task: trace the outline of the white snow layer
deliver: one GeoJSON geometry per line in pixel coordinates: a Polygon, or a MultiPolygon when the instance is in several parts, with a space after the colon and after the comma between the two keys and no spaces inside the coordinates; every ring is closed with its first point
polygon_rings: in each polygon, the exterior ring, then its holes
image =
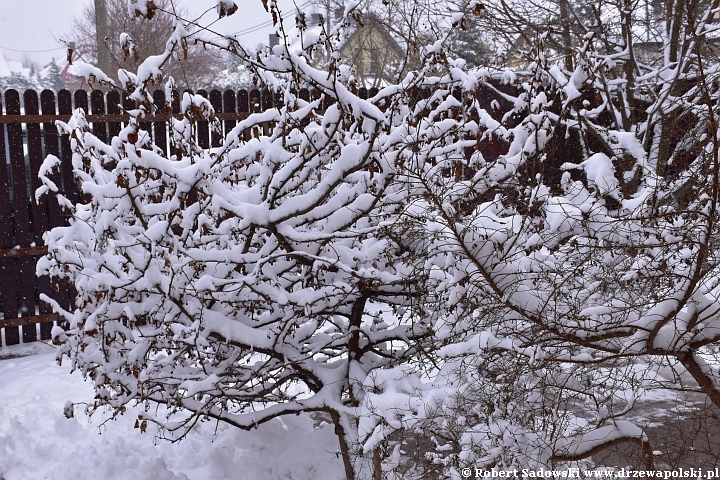
{"type": "Polygon", "coordinates": [[[166,479],[237,479],[241,480],[336,479],[344,478],[341,461],[336,457],[337,443],[332,427],[326,424],[314,429],[312,420],[304,416],[293,416],[270,422],[249,433],[219,424],[210,421],[198,424],[186,439],[176,444],[154,438],[155,426],[149,425],[145,434],[132,427],[142,408],[132,408],[116,421],[101,425],[106,416],[97,414],[89,419],[81,407],[75,407],[75,418],[64,418],[63,409],[66,402],[91,402],[94,395],[90,384],[84,382],[78,373],[70,375],[68,366],[57,366],[53,348],[36,349],[5,347],[0,350],[0,478],[7,480],[60,479],[88,480],[105,479],[159,480],[166,479]],[[7,358],[28,353],[37,354],[20,358],[7,358]]]}

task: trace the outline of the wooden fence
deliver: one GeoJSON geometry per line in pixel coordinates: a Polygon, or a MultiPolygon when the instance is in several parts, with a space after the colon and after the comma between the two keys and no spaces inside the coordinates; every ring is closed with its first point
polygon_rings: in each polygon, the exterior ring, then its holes
{"type": "MultiPolygon", "coordinates": [[[[51,154],[61,159],[61,171],[56,180],[59,190],[71,200],[79,200],[80,194],[73,178],[69,136],[57,134],[56,120],[68,121],[74,108],[83,108],[94,135],[106,142],[120,132],[129,117],[124,111],[135,107],[134,102],[115,92],[63,90],[56,94],[48,89],[39,93],[29,90],[21,94],[14,90],[8,90],[0,98],[0,152],[4,152],[5,168],[0,168],[0,335],[3,346],[49,339],[52,326],[61,319],[38,296],[43,293],[55,298],[63,308],[71,308],[74,295],[73,285],[51,285],[48,278],[35,276],[36,260],[47,252],[42,239],[44,232],[67,222],[53,195],[45,195],[39,204],[34,201],[34,192],[39,187],[38,172],[45,157],[51,154]]],[[[253,112],[274,108],[277,97],[269,91],[252,90],[197,92],[208,98],[222,124],[223,134],[211,133],[207,122],[200,122],[197,129],[198,143],[202,148],[219,147],[225,133],[253,112]]],[[[170,155],[173,151],[168,139],[168,123],[164,117],[157,115],[148,117],[140,126],[152,134],[156,145],[170,155]]],[[[152,94],[155,104],[161,108],[165,105],[165,92],[159,89],[152,94]]],[[[172,100],[174,113],[179,112],[179,93],[172,100]]],[[[309,99],[318,93],[302,90],[299,97],[309,99]]],[[[362,89],[359,96],[367,98],[369,92],[362,89]]]]}

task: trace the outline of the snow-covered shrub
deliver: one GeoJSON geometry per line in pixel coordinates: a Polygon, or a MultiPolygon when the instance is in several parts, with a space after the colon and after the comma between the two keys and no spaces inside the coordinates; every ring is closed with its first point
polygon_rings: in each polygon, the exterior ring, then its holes
{"type": "Polygon", "coordinates": [[[655,466],[653,447],[643,428],[627,418],[647,389],[672,387],[701,392],[720,407],[720,375],[716,353],[720,335],[718,269],[720,171],[717,117],[718,74],[715,66],[707,66],[701,50],[690,48],[701,39],[688,37],[688,53],[681,64],[666,71],[644,70],[642,81],[634,76],[638,68],[627,55],[598,55],[593,49],[595,38],[588,34],[585,45],[577,49],[573,72],[547,60],[539,43],[537,60],[526,74],[518,76],[522,88],[503,118],[496,122],[468,91],[456,105],[458,118],[476,119],[479,131],[469,136],[470,122],[453,122],[443,141],[492,139],[505,145],[499,156],[479,146],[468,150],[471,171],[449,176],[462,157],[437,145],[430,155],[418,153],[415,165],[405,165],[409,183],[422,192],[413,205],[416,231],[428,232],[428,266],[442,278],[438,291],[446,302],[445,316],[434,325],[439,356],[447,361],[464,359],[456,375],[424,389],[459,387],[417,426],[443,440],[435,459],[452,465],[491,468],[555,468],[567,466],[623,441],[635,445],[646,469],[655,466]]]}
{"type": "MultiPolygon", "coordinates": [[[[162,404],[164,411],[150,410],[139,419],[140,429],[150,421],[160,425],[168,438],[181,438],[200,420],[212,419],[248,430],[282,415],[321,412],[334,424],[348,476],[361,475],[364,459],[358,458],[357,418],[366,376],[374,370],[406,363],[417,357],[416,343],[432,331],[425,311],[430,280],[414,252],[415,240],[404,232],[401,214],[409,193],[395,178],[407,140],[396,131],[403,123],[403,90],[389,91],[369,102],[350,91],[350,77],[316,70],[293,46],[245,53],[235,42],[223,46],[239,55],[282,100],[279,107],[253,114],[226,134],[222,147],[204,151],[196,142],[197,122],[217,124],[211,104],[201,96],[184,93],[180,102],[182,119],[170,118],[174,155],[168,159],[140,126],[145,114],[172,112],[169,105],[156,111],[148,88],[161,82],[164,62],[199,34],[179,20],[164,52],[143,62],[136,73],[122,72],[123,88],[138,104],[125,128],[107,145],[94,136],[81,109],[58,128],[70,136],[75,174],[84,196],[76,205],[57,195],[72,217],[69,226],[55,229],[45,237],[50,254],[38,263],[38,272],[72,281],[78,290],[74,311],[59,310],[69,322],[70,332],[54,331],[61,353],[94,382],[98,394],[90,410],[109,406],[119,415],[128,403],[162,404]],[[304,100],[296,92],[308,86],[321,92],[316,99],[304,100]]],[[[49,175],[59,162],[50,156],[43,167],[41,193],[57,190],[49,175]]],[[[109,84],[103,73],[87,65],[86,74],[109,84]]],[[[151,2],[130,2],[134,12],[149,10],[151,2]]],[[[169,100],[174,86],[171,78],[165,86],[169,100]]],[[[227,2],[221,3],[224,14],[233,13],[227,2]]]]}
{"type": "MultiPolygon", "coordinates": [[[[572,72],[546,59],[539,37],[536,61],[528,72],[468,71],[444,53],[447,35],[425,49],[423,67],[364,101],[355,93],[352,74],[332,48],[348,23],[359,20],[356,1],[346,6],[347,20],[333,31],[311,37],[331,55],[328,72],[312,67],[307,38],[253,51],[203,36],[179,20],[165,52],[144,62],[135,74],[125,73],[123,86],[139,104],[129,124],[108,146],[93,136],[81,110],[59,128],[71,136],[75,173],[85,196],[80,204],[59,199],[72,214],[71,224],[47,234],[48,255],[38,264],[38,272],[73,281],[78,289],[75,311],[60,311],[70,324],[70,331],[54,330],[61,353],[96,383],[95,408],[109,406],[119,415],[130,401],[149,405],[139,422],[157,422],[171,439],[186,435],[195,422],[210,418],[247,430],[282,415],[322,412],[334,425],[348,479],[402,468],[411,476],[425,473],[403,461],[398,435],[416,431],[430,447],[420,453],[444,475],[457,476],[460,468],[550,468],[571,464],[620,441],[640,445],[647,468],[653,466],[652,448],[643,430],[624,418],[644,390],[663,383],[658,370],[674,369],[695,381],[687,385],[720,404],[719,374],[708,353],[720,340],[717,269],[717,204],[720,193],[716,107],[717,70],[704,68],[700,55],[690,54],[676,69],[629,78],[632,56],[595,54],[592,34],[577,51],[572,72]],[[192,39],[232,51],[280,100],[274,109],[252,114],[227,134],[221,147],[203,151],[194,140],[197,121],[216,122],[211,105],[200,96],[183,95],[181,120],[171,119],[175,155],[167,159],[139,125],[154,107],[148,86],[160,82],[165,60],[192,39]],[[320,94],[306,101],[297,94],[304,87],[320,94]]],[[[48,174],[58,162],[50,156],[42,170],[43,191],[56,189],[48,174]]],[[[266,5],[277,22],[282,14],[272,1],[266,5]]],[[[87,67],[86,75],[103,80],[102,72],[87,67]]],[[[229,2],[221,1],[218,10],[230,14],[229,2]]]]}

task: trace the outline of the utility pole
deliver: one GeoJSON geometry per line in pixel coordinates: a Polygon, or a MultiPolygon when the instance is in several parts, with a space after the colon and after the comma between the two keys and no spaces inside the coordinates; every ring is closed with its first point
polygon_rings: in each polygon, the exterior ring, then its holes
{"type": "MultiPolygon", "coordinates": [[[[330,14],[331,16],[330,7],[330,0],[326,0],[325,9],[326,36],[329,36],[332,29],[332,24],[330,14]]],[[[329,65],[331,53],[329,48],[327,48],[326,53],[326,60],[329,65]]]]}
{"type": "MultiPolygon", "coordinates": [[[[325,10],[325,23],[324,27],[327,35],[329,37],[331,31],[333,26],[333,19],[331,19],[331,0],[325,0],[324,4],[325,10]]],[[[331,58],[331,53],[329,47],[326,50],[326,61],[329,65],[331,58]]],[[[321,1],[320,6],[323,6],[321,1]]]]}
{"type": "Polygon", "coordinates": [[[330,0],[326,0],[325,7],[326,29],[328,36],[332,28],[331,13],[331,9],[330,0]]]}
{"type": "Polygon", "coordinates": [[[96,39],[98,67],[107,74],[109,74],[110,68],[110,53],[105,43],[105,39],[108,33],[108,27],[107,0],[94,0],[95,4],[96,28],[96,39]]]}
{"type": "Polygon", "coordinates": [[[565,67],[567,71],[572,72],[573,70],[573,58],[571,44],[572,41],[570,29],[570,20],[569,15],[568,0],[560,0],[559,3],[561,27],[563,46],[562,50],[563,52],[565,67]]]}

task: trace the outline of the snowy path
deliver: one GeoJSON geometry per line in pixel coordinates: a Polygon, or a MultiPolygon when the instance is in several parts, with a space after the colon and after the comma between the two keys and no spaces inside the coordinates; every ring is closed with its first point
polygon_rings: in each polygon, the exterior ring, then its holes
{"type": "MultiPolygon", "coordinates": [[[[712,469],[720,466],[720,410],[710,404],[704,395],[680,393],[668,391],[657,391],[651,398],[639,400],[636,410],[628,417],[644,428],[648,435],[656,455],[656,467],[663,469],[694,468],[712,469]]],[[[641,448],[622,444],[611,448],[593,458],[598,465],[642,469],[641,448]]]]}
{"type": "MultiPolygon", "coordinates": [[[[103,419],[99,414],[90,419],[76,408],[76,418],[66,419],[61,412],[66,401],[87,401],[93,398],[92,390],[78,374],[69,375],[67,366],[57,367],[52,347],[37,343],[34,347],[19,346],[15,353],[24,354],[29,350],[43,351],[30,356],[0,359],[0,479],[9,480],[51,479],[56,480],[110,479],[154,480],[173,479],[306,480],[343,478],[342,465],[333,453],[337,448],[332,428],[326,427],[313,432],[311,419],[294,417],[262,426],[256,432],[248,433],[220,426],[216,437],[214,422],[202,423],[194,434],[176,444],[158,440],[155,446],[151,426],[145,434],[132,428],[138,411],[132,409],[116,422],[111,422],[105,427],[98,427],[103,419]]],[[[0,348],[0,356],[6,357],[12,349],[0,348]]]]}
{"type": "MultiPolygon", "coordinates": [[[[330,480],[343,478],[342,467],[334,452],[338,447],[331,427],[312,431],[312,420],[302,417],[288,417],[279,422],[263,426],[256,432],[248,433],[221,426],[213,440],[215,423],[202,423],[194,434],[178,444],[154,440],[150,426],[144,435],[133,427],[137,411],[131,410],[122,418],[103,427],[99,426],[104,417],[97,415],[90,419],[76,408],[76,418],[66,419],[61,413],[66,400],[86,401],[92,398],[92,390],[77,373],[70,376],[68,366],[59,367],[55,362],[53,348],[41,343],[0,349],[0,480],[32,480],[36,479],[69,480],[125,479],[140,480],[186,479],[289,480],[330,480]],[[17,358],[2,358],[12,354],[23,355],[34,354],[17,358]]],[[[720,462],[716,455],[702,453],[720,451],[720,421],[717,410],[701,410],[702,399],[690,397],[679,403],[669,393],[643,400],[633,418],[648,428],[654,447],[664,453],[658,459],[670,467],[719,466],[720,462]],[[686,440],[690,434],[696,435],[694,442],[686,440]]],[[[594,457],[598,465],[631,466],[637,459],[637,449],[622,445],[605,454],[594,457]]]]}

